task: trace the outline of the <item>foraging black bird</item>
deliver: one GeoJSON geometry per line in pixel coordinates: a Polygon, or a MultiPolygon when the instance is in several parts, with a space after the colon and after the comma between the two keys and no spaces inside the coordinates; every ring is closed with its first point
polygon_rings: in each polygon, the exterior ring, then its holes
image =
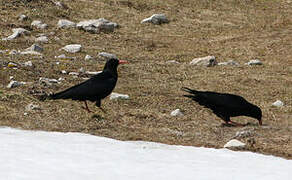
{"type": "Polygon", "coordinates": [[[118,77],[117,68],[119,64],[129,63],[127,62],[129,61],[114,59],[116,58],[112,58],[107,61],[102,72],[79,84],[67,89],[63,91],[49,96],[49,99],[69,99],[83,101],[85,102],[85,108],[88,112],[92,112],[89,109],[86,101],[88,100],[92,102],[96,102],[96,106],[100,108],[103,112],[104,111],[101,107],[101,100],[109,95],[110,95],[114,88],[115,88],[118,77]]]}
{"type": "Polygon", "coordinates": [[[212,110],[215,115],[224,120],[226,124],[238,126],[243,125],[230,120],[230,117],[242,116],[246,116],[254,118],[258,120],[260,125],[262,125],[262,113],[261,109],[257,106],[253,104],[250,103],[242,97],[237,95],[224,93],[220,93],[207,91],[199,91],[190,89],[186,87],[183,87],[182,90],[187,92],[191,94],[192,95],[183,95],[186,97],[190,98],[195,101],[199,103],[201,105],[212,110]]]}

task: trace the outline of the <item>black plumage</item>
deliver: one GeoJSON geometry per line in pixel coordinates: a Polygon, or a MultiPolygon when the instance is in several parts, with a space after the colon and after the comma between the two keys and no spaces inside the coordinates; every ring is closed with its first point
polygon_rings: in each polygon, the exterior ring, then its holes
{"type": "Polygon", "coordinates": [[[262,125],[262,113],[261,109],[257,106],[253,104],[250,103],[242,97],[237,95],[224,93],[220,93],[207,91],[199,91],[190,89],[186,87],[183,87],[182,90],[187,92],[191,94],[183,96],[190,98],[198,103],[203,106],[212,110],[214,114],[226,122],[226,124],[235,125],[243,125],[230,120],[230,117],[242,116],[246,116],[254,118],[258,120],[260,125],[262,125]]]}
{"type": "Polygon", "coordinates": [[[119,64],[123,64],[128,62],[127,61],[115,59],[113,58],[109,60],[106,63],[102,72],[93,76],[88,80],[85,81],[79,84],[69,88],[63,91],[49,96],[49,99],[69,99],[83,101],[85,102],[85,108],[89,113],[90,111],[86,101],[88,100],[92,102],[96,102],[96,106],[100,108],[104,111],[101,107],[101,100],[111,94],[116,85],[118,77],[117,68],[119,64]]]}

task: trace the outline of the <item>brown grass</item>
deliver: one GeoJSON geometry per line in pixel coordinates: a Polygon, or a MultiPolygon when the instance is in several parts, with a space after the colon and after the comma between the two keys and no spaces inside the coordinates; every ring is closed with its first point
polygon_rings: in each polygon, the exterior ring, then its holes
{"type": "MultiPolygon", "coordinates": [[[[269,1],[259,0],[181,0],[177,1],[115,0],[88,1],[84,0],[62,1],[70,8],[66,9],[58,8],[48,1],[39,1],[1,0],[0,5],[0,38],[11,35],[11,29],[15,27],[30,28],[30,20],[41,20],[50,26],[47,30],[33,29],[30,35],[8,42],[0,40],[0,50],[9,49],[25,49],[33,44],[33,37],[41,33],[47,34],[51,42],[44,44],[44,58],[36,58],[29,56],[13,56],[6,54],[0,54],[0,125],[22,128],[64,132],[73,131],[82,132],[125,140],[144,140],[175,144],[221,148],[238,131],[244,129],[254,129],[254,136],[239,139],[248,143],[246,150],[275,155],[292,159],[292,58],[291,54],[292,46],[292,15],[291,2],[284,0],[273,0],[269,1]],[[102,70],[104,62],[98,60],[84,61],[84,56],[88,54],[97,57],[97,53],[103,51],[113,53],[122,59],[128,59],[132,64],[119,66],[119,79],[115,92],[130,94],[131,100],[110,101],[107,97],[101,104],[109,112],[105,115],[97,109],[95,115],[86,113],[78,102],[60,100],[40,102],[30,93],[38,91],[53,92],[61,90],[82,81],[83,76],[76,78],[61,74],[60,70],[75,71],[82,67],[90,71],[102,70]],[[221,120],[208,110],[187,99],[183,98],[180,89],[183,85],[197,89],[232,93],[244,96],[248,100],[260,106],[263,111],[263,121],[265,126],[259,127],[254,119],[243,117],[234,118],[235,121],[252,124],[244,128],[222,127],[221,120]],[[122,26],[113,33],[92,34],[73,29],[57,29],[56,25],[59,19],[67,19],[77,22],[82,20],[100,18],[100,16],[118,23],[122,26]],[[213,55],[221,62],[233,59],[242,65],[238,67],[230,67],[216,66],[211,68],[188,66],[192,58],[213,55]],[[77,60],[60,60],[60,65],[56,65],[54,56],[64,53],[58,50],[69,43],[79,43],[83,45],[83,52],[67,56],[76,56],[77,60]],[[141,24],[139,21],[155,13],[164,13],[170,18],[170,23],[161,25],[141,24]],[[58,78],[63,76],[67,79],[61,84],[46,87],[38,83],[39,77],[58,78]],[[9,76],[13,76],[16,81],[34,82],[33,84],[11,89],[5,88],[9,81],[9,76]],[[30,60],[34,63],[34,68],[20,67],[16,70],[3,67],[9,62],[22,63],[30,60]],[[263,66],[248,67],[243,64],[256,57],[264,62],[263,66]],[[28,111],[28,115],[24,115],[25,107],[30,103],[39,104],[42,110],[28,111]],[[170,112],[177,108],[183,109],[185,116],[178,118],[170,116],[170,112]],[[17,15],[24,13],[31,19],[26,22],[17,22],[17,15]],[[275,108],[270,105],[278,99],[286,103],[283,108],[275,108]],[[165,64],[169,60],[177,60],[180,64],[165,64]],[[53,38],[58,36],[60,40],[53,38]]],[[[94,105],[90,103],[90,108],[95,109],[94,105]]]]}

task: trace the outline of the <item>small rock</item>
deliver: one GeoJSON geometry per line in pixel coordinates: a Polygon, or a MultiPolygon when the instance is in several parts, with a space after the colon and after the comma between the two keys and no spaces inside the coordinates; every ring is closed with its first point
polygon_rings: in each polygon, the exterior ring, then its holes
{"type": "Polygon", "coordinates": [[[25,107],[26,111],[39,110],[40,110],[40,109],[39,105],[37,105],[30,103],[32,104],[29,104],[25,107]]]}
{"type": "Polygon", "coordinates": [[[173,111],[169,114],[172,116],[183,116],[184,114],[179,110],[181,109],[177,109],[173,111]]]}
{"type": "Polygon", "coordinates": [[[173,64],[180,64],[178,61],[174,60],[169,60],[171,61],[167,61],[166,63],[173,64]]]}
{"type": "Polygon", "coordinates": [[[29,51],[42,52],[43,50],[44,49],[40,46],[36,44],[33,44],[32,46],[24,50],[25,51],[29,51]]]}
{"type": "Polygon", "coordinates": [[[78,72],[70,72],[69,75],[76,76],[80,75],[79,74],[78,72]]]}
{"type": "Polygon", "coordinates": [[[141,21],[141,23],[152,23],[158,25],[164,23],[168,23],[169,21],[165,15],[163,14],[153,14],[152,16],[141,21]]]}
{"type": "Polygon", "coordinates": [[[34,26],[39,29],[46,29],[48,25],[44,23],[41,22],[43,21],[35,20],[31,23],[31,26],[34,26]]]}
{"type": "Polygon", "coordinates": [[[27,116],[29,114],[26,112],[25,111],[24,116],[27,116]]]}
{"type": "Polygon", "coordinates": [[[63,3],[59,1],[53,1],[53,3],[57,6],[61,8],[68,9],[68,7],[63,3]]]}
{"type": "Polygon", "coordinates": [[[224,148],[228,148],[235,147],[240,148],[245,147],[246,144],[241,142],[242,141],[235,140],[237,139],[233,139],[229,141],[224,145],[224,148]]]}
{"type": "Polygon", "coordinates": [[[67,52],[72,53],[76,53],[81,51],[81,47],[83,47],[79,44],[69,44],[71,45],[67,45],[61,49],[65,50],[67,52]]]}
{"type": "Polygon", "coordinates": [[[230,60],[226,62],[221,62],[217,64],[220,65],[228,65],[235,66],[239,66],[239,63],[235,61],[231,60],[230,60]]]}
{"type": "Polygon", "coordinates": [[[205,57],[197,58],[193,59],[190,63],[190,65],[199,65],[203,66],[210,67],[217,65],[217,62],[215,56],[207,56],[205,57]]]}
{"type": "Polygon", "coordinates": [[[108,32],[113,32],[116,27],[117,29],[118,25],[119,24],[112,22],[111,22],[103,18],[99,18],[99,19],[88,20],[79,22],[76,26],[77,26],[78,29],[81,29],[85,31],[93,33],[108,32]]]}
{"type": "Polygon", "coordinates": [[[89,71],[86,71],[85,74],[91,75],[95,75],[101,73],[102,71],[93,72],[89,71]]]}
{"type": "Polygon", "coordinates": [[[23,14],[21,14],[20,16],[19,14],[18,20],[20,21],[24,21],[28,20],[28,16],[27,16],[23,14]]]}
{"type": "Polygon", "coordinates": [[[66,74],[68,73],[64,70],[62,70],[61,72],[62,74],[66,74]]]}
{"type": "Polygon", "coordinates": [[[123,99],[129,99],[129,95],[122,94],[116,93],[111,93],[110,98],[110,100],[123,99]]]}
{"type": "Polygon", "coordinates": [[[3,40],[12,40],[22,35],[26,35],[30,33],[29,31],[23,28],[13,28],[12,30],[13,32],[14,33],[6,38],[1,39],[3,40]]]}
{"type": "Polygon", "coordinates": [[[105,59],[106,60],[113,58],[116,58],[117,60],[117,56],[115,54],[111,54],[106,52],[101,52],[97,54],[99,55],[97,56],[99,56],[105,59]]]}
{"type": "Polygon", "coordinates": [[[282,101],[278,100],[276,101],[273,103],[272,102],[272,106],[279,107],[285,106],[284,105],[284,103],[282,101]]]}
{"type": "Polygon", "coordinates": [[[15,78],[12,76],[9,77],[10,81],[11,80],[15,78]]]}
{"type": "Polygon", "coordinates": [[[73,22],[65,19],[61,19],[60,21],[59,19],[57,26],[60,28],[72,28],[76,26],[76,23],[73,22]]]}
{"type": "Polygon", "coordinates": [[[34,51],[24,51],[19,53],[22,55],[37,55],[41,56],[42,54],[38,52],[34,51]]]}
{"type": "Polygon", "coordinates": [[[256,59],[252,60],[251,60],[247,63],[245,64],[250,65],[263,65],[263,64],[260,60],[256,59]]]}
{"type": "Polygon", "coordinates": [[[10,82],[7,86],[7,88],[13,88],[18,87],[27,83],[23,82],[14,81],[13,80],[11,81],[10,82]]]}
{"type": "Polygon", "coordinates": [[[20,52],[14,49],[10,51],[9,54],[10,55],[15,55],[20,54],[20,52]]]}
{"type": "Polygon", "coordinates": [[[87,61],[88,60],[94,59],[93,58],[93,57],[89,55],[86,55],[84,59],[87,61]]]}
{"type": "Polygon", "coordinates": [[[55,58],[60,59],[65,59],[66,57],[66,55],[64,54],[62,54],[58,56],[55,56],[55,58]]]}
{"type": "Polygon", "coordinates": [[[41,36],[37,38],[36,37],[35,42],[46,43],[48,42],[48,37],[46,36],[41,36]]]}
{"type": "Polygon", "coordinates": [[[16,64],[17,63],[9,62],[7,66],[7,67],[12,68],[19,66],[16,64]]]}
{"type": "Polygon", "coordinates": [[[24,66],[27,66],[31,67],[32,66],[32,62],[30,61],[28,61],[24,63],[24,66]]]}
{"type": "Polygon", "coordinates": [[[57,79],[52,79],[41,77],[39,80],[39,82],[43,83],[48,86],[50,86],[54,83],[59,83],[57,79]]]}
{"type": "Polygon", "coordinates": [[[65,78],[61,77],[59,78],[58,79],[58,83],[61,83],[59,82],[65,80],[65,78]]]}
{"type": "Polygon", "coordinates": [[[80,73],[85,73],[85,70],[82,66],[79,70],[80,73]]]}

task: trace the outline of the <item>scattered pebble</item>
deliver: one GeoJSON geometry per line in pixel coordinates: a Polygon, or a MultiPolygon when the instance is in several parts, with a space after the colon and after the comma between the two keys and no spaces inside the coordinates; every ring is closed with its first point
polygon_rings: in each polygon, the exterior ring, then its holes
{"type": "Polygon", "coordinates": [[[41,36],[37,38],[36,37],[35,42],[43,43],[47,43],[49,41],[47,36],[41,36]]]}
{"type": "Polygon", "coordinates": [[[196,65],[210,67],[217,65],[217,62],[215,56],[208,56],[204,57],[198,58],[193,59],[190,63],[190,65],[196,65]]]}
{"type": "Polygon", "coordinates": [[[113,58],[116,58],[117,60],[117,56],[114,54],[109,53],[105,52],[101,52],[97,54],[99,55],[97,56],[99,56],[105,59],[106,60],[113,58]]]}
{"type": "Polygon", "coordinates": [[[24,67],[25,66],[31,67],[32,66],[32,62],[30,61],[28,61],[24,63],[24,67]]]}
{"type": "Polygon", "coordinates": [[[251,60],[247,63],[245,64],[250,65],[263,65],[263,64],[260,60],[256,59],[252,60],[251,60]]]}
{"type": "Polygon", "coordinates": [[[144,19],[140,22],[143,24],[144,23],[152,23],[158,25],[164,23],[168,23],[169,21],[165,15],[163,14],[153,14],[151,17],[144,19]]]}
{"type": "Polygon", "coordinates": [[[69,44],[71,45],[67,45],[61,49],[65,50],[67,52],[72,53],[76,53],[81,51],[82,46],[79,44],[69,44]]]}
{"type": "Polygon", "coordinates": [[[32,46],[24,50],[25,51],[29,51],[42,52],[43,50],[43,48],[37,44],[33,44],[32,46]]]}
{"type": "Polygon", "coordinates": [[[103,18],[98,18],[100,19],[95,19],[82,21],[78,23],[76,25],[78,29],[81,29],[85,31],[93,33],[108,32],[113,32],[116,27],[117,29],[118,25],[119,24],[112,22],[111,22],[103,18]]]}
{"type": "Polygon", "coordinates": [[[181,111],[180,109],[177,109],[173,111],[169,114],[172,116],[183,116],[184,115],[181,111]]]}
{"type": "Polygon", "coordinates": [[[87,61],[93,59],[93,57],[89,55],[86,55],[84,59],[87,61]]]}
{"type": "Polygon", "coordinates": [[[16,64],[17,63],[9,62],[7,66],[7,67],[12,68],[19,66],[16,64]]]}
{"type": "Polygon", "coordinates": [[[29,104],[25,107],[26,111],[39,110],[40,110],[40,109],[39,105],[36,105],[31,103],[29,104]]]}
{"type": "Polygon", "coordinates": [[[13,32],[14,33],[6,38],[3,38],[1,39],[5,41],[6,40],[12,40],[22,35],[26,35],[30,33],[29,31],[23,28],[13,28],[12,30],[13,32]]]}
{"type": "Polygon", "coordinates": [[[33,26],[39,29],[46,29],[48,25],[39,20],[34,20],[31,24],[31,26],[33,26]]]}
{"type": "Polygon", "coordinates": [[[61,72],[62,74],[66,74],[68,73],[64,70],[62,70],[61,72]]]}
{"type": "Polygon", "coordinates": [[[70,72],[69,75],[76,76],[80,75],[79,74],[78,72],[70,72]]]}
{"type": "Polygon", "coordinates": [[[129,95],[116,93],[111,93],[110,98],[110,100],[123,99],[129,99],[129,95]]]}
{"type": "Polygon", "coordinates": [[[284,103],[282,101],[278,100],[276,101],[273,103],[272,102],[272,106],[279,107],[285,106],[284,105],[284,103]]]}
{"type": "Polygon", "coordinates": [[[76,26],[76,23],[73,22],[65,19],[61,19],[60,21],[59,19],[57,26],[60,28],[72,28],[76,26]]]}
{"type": "Polygon", "coordinates": [[[166,63],[171,64],[180,64],[178,61],[174,60],[169,60],[171,61],[166,61],[166,63]]]}
{"type": "Polygon", "coordinates": [[[7,88],[13,88],[18,87],[27,83],[23,82],[20,82],[12,80],[13,81],[9,81],[11,82],[7,85],[7,88]]]}
{"type": "Polygon", "coordinates": [[[101,73],[102,71],[93,72],[89,71],[86,71],[85,74],[91,75],[95,75],[101,73]]]}
{"type": "Polygon", "coordinates": [[[241,141],[234,139],[233,139],[229,141],[224,145],[224,148],[229,148],[234,147],[241,148],[246,146],[246,144],[241,142],[241,141]]]}
{"type": "Polygon", "coordinates": [[[20,21],[24,21],[28,20],[28,16],[27,16],[23,14],[21,14],[20,16],[19,14],[18,20],[20,21]]]}

